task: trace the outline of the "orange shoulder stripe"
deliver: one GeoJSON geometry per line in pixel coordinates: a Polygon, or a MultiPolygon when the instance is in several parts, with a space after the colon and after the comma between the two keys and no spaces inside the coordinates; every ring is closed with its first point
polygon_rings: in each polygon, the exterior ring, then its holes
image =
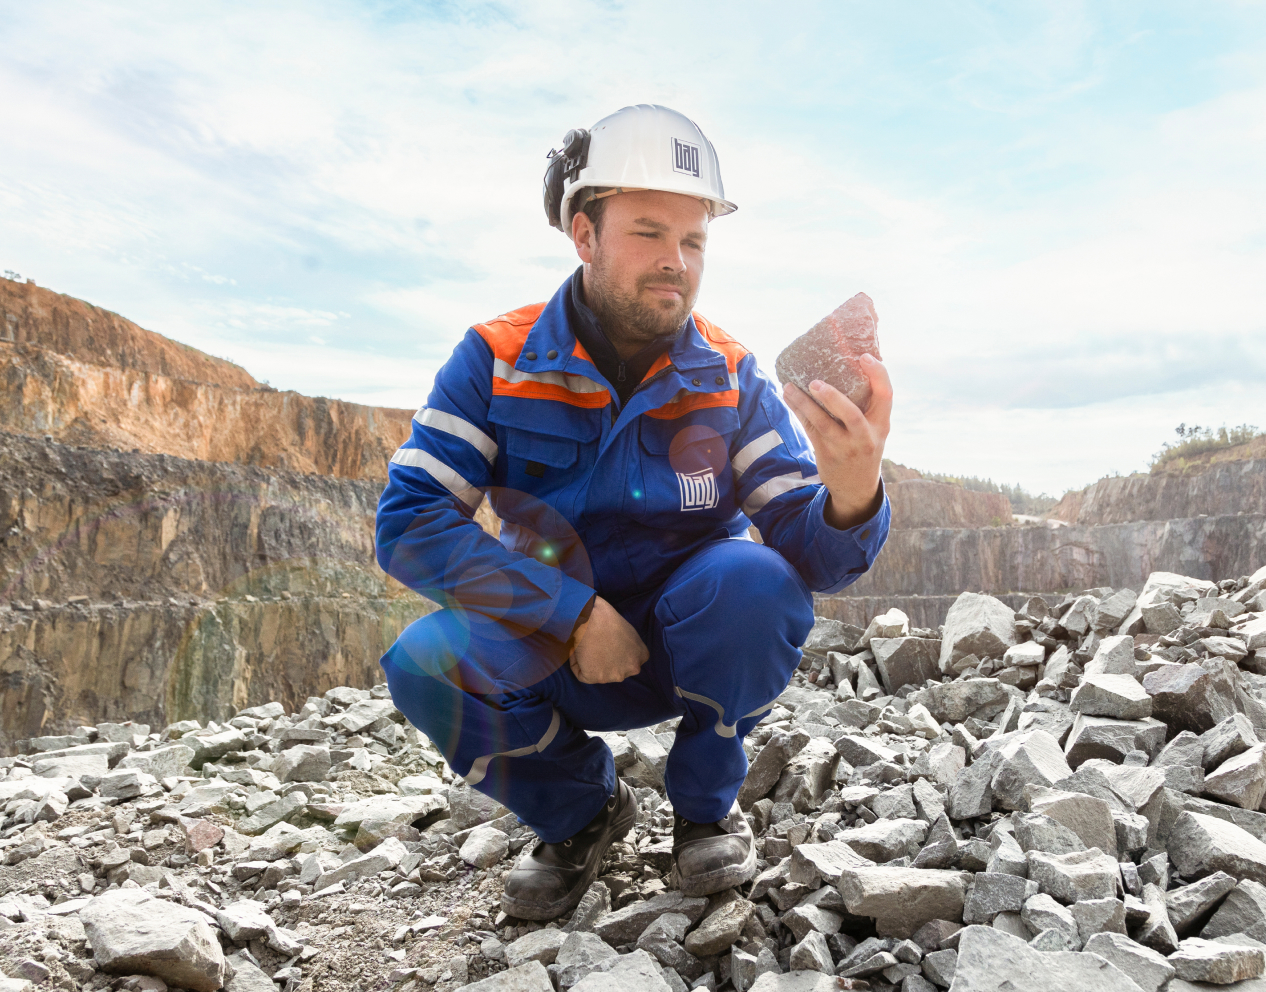
{"type": "Polygon", "coordinates": [[[516,361],[529,333],[545,307],[547,303],[535,303],[509,312],[484,323],[473,325],[473,329],[486,341],[496,357],[508,361],[512,364],[516,361]]]}
{"type": "Polygon", "coordinates": [[[736,373],[738,362],[749,353],[747,349],[731,336],[696,312],[692,316],[701,335],[714,349],[726,357],[728,370],[736,373]]]}

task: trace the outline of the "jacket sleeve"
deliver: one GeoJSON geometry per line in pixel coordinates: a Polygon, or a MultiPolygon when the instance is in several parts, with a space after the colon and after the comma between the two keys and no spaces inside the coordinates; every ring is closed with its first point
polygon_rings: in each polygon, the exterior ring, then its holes
{"type": "Polygon", "coordinates": [[[885,542],[889,529],[891,509],[886,493],[879,509],[871,519],[849,529],[836,529],[825,520],[824,511],[829,492],[819,481],[813,452],[806,436],[774,385],[757,367],[754,355],[748,354],[739,363],[741,427],[731,449],[731,463],[738,499],[744,513],[758,529],[765,544],[777,550],[794,566],[812,591],[832,593],[852,584],[870,568],[885,542]]]}
{"type": "Polygon", "coordinates": [[[528,630],[539,630],[565,642],[595,592],[559,569],[506,548],[474,522],[474,514],[492,481],[498,448],[488,414],[491,395],[493,356],[487,343],[471,329],[438,374],[427,402],[413,417],[411,437],[394,453],[388,467],[388,483],[378,503],[376,526],[376,556],[383,570],[410,588],[442,605],[480,612],[528,630]]]}

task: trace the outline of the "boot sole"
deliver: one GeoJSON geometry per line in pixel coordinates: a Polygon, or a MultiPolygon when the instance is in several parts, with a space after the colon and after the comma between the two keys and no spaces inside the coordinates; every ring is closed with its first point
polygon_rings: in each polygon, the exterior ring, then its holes
{"type": "Polygon", "coordinates": [[[681,874],[674,859],[673,872],[674,878],[682,894],[689,897],[708,896],[744,884],[752,879],[756,872],[756,853],[754,844],[749,847],[747,856],[741,864],[729,866],[686,879],[681,874]]]}
{"type": "Polygon", "coordinates": [[[530,902],[514,898],[503,892],[501,900],[501,909],[509,915],[521,919],[540,921],[552,920],[575,908],[600,871],[602,862],[611,845],[624,837],[636,822],[637,806],[635,797],[629,804],[629,810],[615,821],[611,837],[589,871],[587,871],[575,888],[562,898],[550,903],[530,902]]]}

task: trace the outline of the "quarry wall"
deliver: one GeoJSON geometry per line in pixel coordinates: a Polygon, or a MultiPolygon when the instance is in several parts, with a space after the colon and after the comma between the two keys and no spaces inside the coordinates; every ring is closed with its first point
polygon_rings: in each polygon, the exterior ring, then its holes
{"type": "Polygon", "coordinates": [[[1139,520],[1165,520],[1184,517],[1232,515],[1242,512],[1262,512],[1266,507],[1266,457],[1236,461],[1219,461],[1184,475],[1172,474],[1138,475],[1104,478],[1082,490],[1066,494],[1051,512],[1051,518],[1082,525],[1113,524],[1139,520]]]}

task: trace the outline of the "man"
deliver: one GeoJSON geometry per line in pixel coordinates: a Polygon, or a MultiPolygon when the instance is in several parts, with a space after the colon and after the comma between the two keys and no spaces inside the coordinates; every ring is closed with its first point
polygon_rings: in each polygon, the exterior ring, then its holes
{"type": "Polygon", "coordinates": [[[680,717],[663,778],[675,815],[673,855],[676,881],[687,895],[712,894],[750,879],[755,871],[754,837],[734,800],[748,768],[741,742],[788,683],[813,620],[811,590],[839,590],[868,570],[886,537],[890,513],[879,475],[893,392],[882,364],[866,364],[874,398],[865,414],[830,386],[814,383],[817,402],[795,388],[780,395],[741,345],[691,309],[701,282],[709,221],[736,209],[724,196],[714,149],[692,121],[665,107],[625,107],[586,131],[571,131],[546,172],[545,207],[551,223],[571,236],[582,265],[548,301],[473,326],[440,372],[408,440],[393,457],[378,513],[377,556],[385,571],[446,607],[411,624],[382,660],[394,702],[472,786],[502,802],[535,831],[540,841],[506,878],[502,908],[519,918],[551,919],[572,909],[598,872],[604,852],[636,822],[637,796],[617,777],[607,744],[583,732],[645,727],[680,717]],[[503,523],[499,543],[472,521],[485,492],[503,523]],[[748,538],[749,522],[757,527],[764,544],[748,538]],[[794,426],[788,403],[809,436],[794,426]]]}

